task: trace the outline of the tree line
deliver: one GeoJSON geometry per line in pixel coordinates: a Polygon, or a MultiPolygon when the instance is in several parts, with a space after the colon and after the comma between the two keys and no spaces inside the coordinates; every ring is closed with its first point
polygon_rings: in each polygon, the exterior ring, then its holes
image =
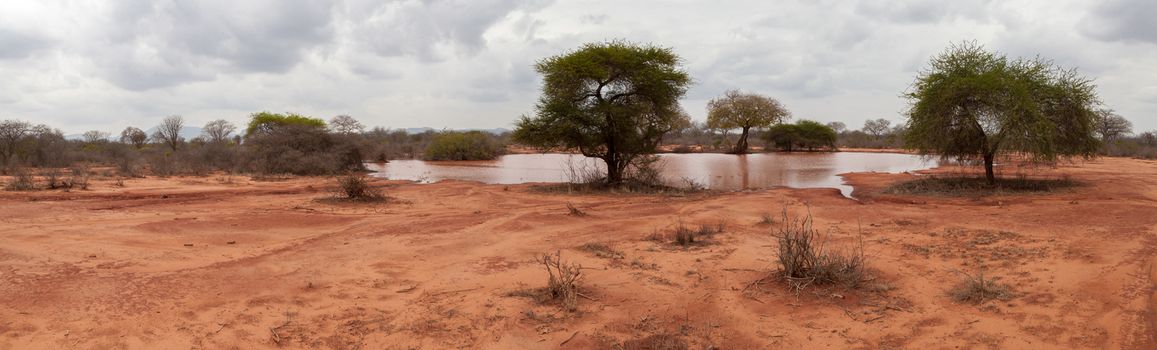
{"type": "Polygon", "coordinates": [[[492,159],[503,153],[508,135],[477,132],[440,131],[431,130],[415,133],[378,127],[368,129],[359,121],[349,115],[339,115],[328,120],[291,113],[258,112],[251,115],[247,124],[239,126],[225,120],[214,120],[202,125],[200,135],[187,139],[181,134],[187,125],[183,117],[175,115],[163,118],[149,133],[138,127],[128,126],[118,135],[97,131],[85,132],[79,140],[70,140],[59,130],[42,124],[36,125],[20,120],[0,120],[0,170],[6,174],[18,173],[20,168],[66,168],[79,163],[114,167],[119,176],[161,175],[204,175],[214,171],[268,175],[286,174],[301,175],[324,175],[360,170],[363,162],[396,159],[492,159]]]}

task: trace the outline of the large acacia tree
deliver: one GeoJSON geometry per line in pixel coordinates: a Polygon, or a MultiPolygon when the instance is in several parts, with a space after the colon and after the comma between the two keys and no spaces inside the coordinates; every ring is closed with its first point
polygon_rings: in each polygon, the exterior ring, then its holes
{"type": "Polygon", "coordinates": [[[578,149],[584,156],[601,158],[607,165],[607,183],[613,185],[620,184],[628,167],[641,155],[653,153],[665,134],[689,123],[677,100],[685,94],[690,81],[688,74],[680,67],[681,59],[668,48],[613,41],[588,44],[575,51],[541,60],[534,67],[543,77],[544,81],[535,116],[523,116],[518,122],[512,136],[516,142],[546,149],[578,149]]]}
{"type": "Polygon", "coordinates": [[[790,112],[777,99],[752,93],[746,93],[735,90],[729,90],[721,97],[709,101],[707,105],[708,112],[707,125],[713,129],[740,129],[741,133],[732,153],[741,154],[747,153],[749,131],[753,128],[765,128],[775,124],[780,123],[791,117],[790,112]]]}
{"type": "Polygon", "coordinates": [[[910,102],[905,140],[907,146],[924,154],[938,154],[942,157],[983,160],[988,184],[995,184],[994,159],[1000,153],[1017,153],[1030,156],[1030,160],[1050,162],[1060,157],[1094,156],[1099,143],[1094,134],[1094,124],[1099,103],[1092,81],[1080,75],[1074,69],[1063,69],[1042,58],[1011,60],[1000,54],[987,51],[976,43],[963,43],[951,47],[931,60],[929,67],[920,74],[906,96],[910,102]]]}

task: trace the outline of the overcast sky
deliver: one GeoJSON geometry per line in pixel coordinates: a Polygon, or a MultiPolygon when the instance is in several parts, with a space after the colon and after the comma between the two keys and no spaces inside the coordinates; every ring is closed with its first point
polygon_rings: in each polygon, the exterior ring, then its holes
{"type": "Polygon", "coordinates": [[[1157,0],[925,1],[921,0],[669,1],[555,1],[463,0],[445,1],[315,0],[80,1],[6,0],[0,3],[0,117],[48,124],[71,134],[93,129],[117,133],[126,126],[152,127],[167,115],[182,115],[194,127],[219,117],[241,124],[255,111],[294,112],[325,118],[346,113],[373,127],[509,128],[520,114],[532,112],[540,81],[531,64],[590,42],[619,39],[671,47],[682,57],[695,82],[682,104],[695,119],[703,121],[705,102],[733,87],[778,98],[799,118],[844,122],[857,129],[870,117],[901,122],[906,102],[900,97],[929,58],[953,42],[973,40],[1014,57],[1040,55],[1096,79],[1102,101],[1132,121],[1137,132],[1157,128],[1157,0]]]}

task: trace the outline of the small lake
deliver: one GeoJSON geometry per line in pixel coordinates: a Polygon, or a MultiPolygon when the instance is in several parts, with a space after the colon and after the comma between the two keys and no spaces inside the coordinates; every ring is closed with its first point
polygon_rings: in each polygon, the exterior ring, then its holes
{"type": "MultiPolygon", "coordinates": [[[[768,153],[737,155],[707,153],[691,154],[660,154],[661,172],[670,185],[681,185],[691,180],[710,189],[723,190],[759,189],[783,186],[797,188],[838,188],[844,196],[850,197],[853,189],[845,183],[839,174],[851,172],[881,172],[898,173],[925,169],[937,166],[937,160],[928,160],[916,155],[884,153],[837,152],[833,153],[768,153]]],[[[512,184],[542,182],[566,182],[571,169],[605,169],[602,160],[571,154],[511,154],[492,161],[441,161],[395,160],[388,163],[366,163],[373,176],[392,179],[433,182],[450,179],[473,181],[491,184],[512,184]]]]}

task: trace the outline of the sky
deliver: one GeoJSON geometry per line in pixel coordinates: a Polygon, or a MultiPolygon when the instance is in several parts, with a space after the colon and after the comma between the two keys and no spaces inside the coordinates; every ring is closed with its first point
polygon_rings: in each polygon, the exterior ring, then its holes
{"type": "Polygon", "coordinates": [[[1043,57],[1095,79],[1102,102],[1133,122],[1135,132],[1157,129],[1157,13],[1157,0],[1084,0],[926,1],[922,0],[654,1],[447,0],[433,1],[329,0],[91,0],[6,0],[0,3],[0,118],[48,124],[70,134],[94,129],[116,134],[127,126],[151,128],[167,115],[180,115],[193,127],[220,118],[242,125],[254,111],[293,112],[327,119],[345,113],[371,127],[510,128],[521,114],[533,113],[541,82],[532,65],[542,58],[565,53],[587,43],[617,39],[668,47],[679,55],[695,82],[681,103],[694,120],[704,120],[706,102],[732,88],[765,95],[781,100],[797,119],[844,122],[854,130],[867,119],[883,118],[902,124],[907,101],[901,97],[930,58],[953,43],[970,40],[1013,57],[1043,57]]]}

